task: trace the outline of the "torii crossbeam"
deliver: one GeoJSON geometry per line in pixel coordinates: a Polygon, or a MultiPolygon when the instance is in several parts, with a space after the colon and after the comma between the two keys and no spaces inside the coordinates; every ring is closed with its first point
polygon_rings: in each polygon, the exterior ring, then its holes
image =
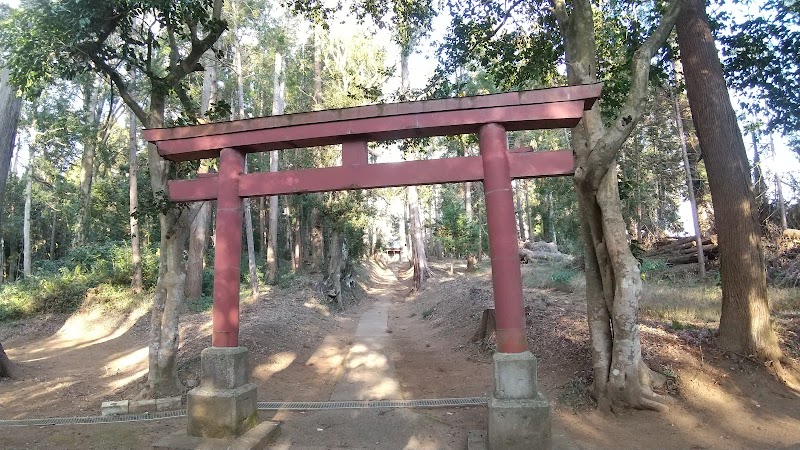
{"type": "MultiPolygon", "coordinates": [[[[364,106],[175,128],[144,130],[145,138],[156,145],[161,156],[173,162],[219,157],[219,174],[188,180],[169,181],[169,199],[177,202],[217,200],[217,233],[214,268],[212,349],[238,347],[239,319],[239,291],[242,221],[242,199],[247,197],[472,181],[483,181],[485,193],[499,355],[509,355],[509,361],[495,359],[495,395],[492,400],[531,398],[541,402],[542,398],[536,394],[535,361],[532,378],[525,387],[504,385],[504,372],[512,375],[519,356],[528,352],[514,207],[511,186],[511,179],[569,175],[573,173],[573,157],[570,151],[536,152],[524,148],[508,151],[506,131],[575,127],[601,94],[601,84],[593,84],[469,97],[364,106]],[[369,164],[367,143],[407,138],[478,133],[480,156],[369,164]],[[342,145],[342,166],[266,173],[244,173],[245,154],[324,145],[342,145]]],[[[489,444],[507,434],[499,424],[493,427],[492,408],[490,404],[489,444]]],[[[546,438],[538,435],[524,439],[528,443],[546,438]]],[[[506,441],[493,445],[511,449],[506,441]]],[[[549,439],[549,417],[547,413],[547,439],[549,439]]],[[[192,410],[190,406],[190,432],[192,428],[192,410]]]]}

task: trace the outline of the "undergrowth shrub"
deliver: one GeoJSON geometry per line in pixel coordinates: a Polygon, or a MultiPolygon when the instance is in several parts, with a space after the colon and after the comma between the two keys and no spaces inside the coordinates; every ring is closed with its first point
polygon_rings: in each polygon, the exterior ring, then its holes
{"type": "Polygon", "coordinates": [[[565,292],[577,292],[583,289],[582,284],[583,276],[581,272],[572,267],[569,263],[555,262],[537,262],[524,273],[524,284],[528,287],[543,289],[552,289],[565,292]]]}
{"type": "MultiPolygon", "coordinates": [[[[124,310],[136,300],[129,289],[133,269],[130,245],[126,242],[110,242],[101,244],[91,244],[73,249],[66,257],[56,261],[43,261],[37,262],[34,276],[0,286],[0,321],[15,320],[31,314],[46,312],[51,313],[67,313],[75,311],[85,303],[111,309],[124,310]]],[[[152,247],[142,247],[143,284],[147,288],[154,286],[157,279],[158,263],[157,250],[152,247]]]]}

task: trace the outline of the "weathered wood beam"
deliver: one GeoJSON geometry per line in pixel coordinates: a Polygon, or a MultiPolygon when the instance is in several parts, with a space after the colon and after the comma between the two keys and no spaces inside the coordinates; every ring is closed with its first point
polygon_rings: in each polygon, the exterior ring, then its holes
{"type": "MultiPolygon", "coordinates": [[[[356,153],[344,158],[346,166],[284,171],[269,173],[252,173],[241,176],[239,187],[239,196],[247,197],[375,188],[476,181],[483,180],[483,166],[479,156],[361,165],[352,165],[358,156],[362,162],[365,155],[354,149],[356,153]]],[[[516,149],[508,154],[512,179],[571,175],[574,170],[572,151],[533,152],[516,149]]],[[[217,197],[218,181],[216,175],[192,180],[173,180],[168,183],[170,200],[177,202],[212,200],[217,197]]]]}

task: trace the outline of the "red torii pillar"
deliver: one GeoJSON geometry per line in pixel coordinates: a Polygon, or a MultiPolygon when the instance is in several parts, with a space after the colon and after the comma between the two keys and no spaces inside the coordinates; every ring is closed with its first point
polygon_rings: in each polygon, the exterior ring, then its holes
{"type": "Polygon", "coordinates": [[[489,400],[488,445],[489,449],[526,449],[537,448],[546,449],[551,447],[551,418],[549,402],[538,391],[536,367],[536,358],[528,349],[520,267],[507,138],[504,126],[490,122],[479,129],[479,144],[484,173],[483,181],[487,215],[498,350],[493,356],[494,390],[489,400]]]}
{"type": "Polygon", "coordinates": [[[479,145],[484,171],[484,192],[486,205],[489,241],[496,320],[497,343],[499,351],[505,353],[520,353],[528,350],[523,301],[517,235],[508,152],[507,138],[504,127],[497,124],[486,124],[479,129],[479,145]]]}
{"type": "Polygon", "coordinates": [[[241,246],[243,215],[242,199],[239,195],[239,181],[245,166],[245,154],[239,150],[226,148],[221,151],[219,165],[216,228],[218,232],[215,243],[212,321],[212,347],[238,347],[241,262],[242,244],[241,246]]]}

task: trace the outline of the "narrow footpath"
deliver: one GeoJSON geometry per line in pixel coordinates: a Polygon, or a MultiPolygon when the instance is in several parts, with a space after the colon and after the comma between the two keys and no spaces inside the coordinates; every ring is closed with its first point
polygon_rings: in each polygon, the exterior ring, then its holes
{"type": "MultiPolygon", "coordinates": [[[[281,449],[465,449],[468,431],[453,423],[454,416],[461,414],[458,407],[444,410],[380,409],[297,411],[281,411],[269,419],[282,421],[280,436],[269,448],[281,449]]],[[[392,356],[393,336],[389,321],[394,305],[402,302],[408,290],[392,271],[385,269],[379,272],[379,277],[368,291],[369,298],[360,306],[364,309],[342,364],[343,368],[330,397],[331,401],[364,400],[395,400],[404,398],[392,356]]],[[[476,408],[465,408],[472,410],[469,414],[474,415],[476,408]]]]}

